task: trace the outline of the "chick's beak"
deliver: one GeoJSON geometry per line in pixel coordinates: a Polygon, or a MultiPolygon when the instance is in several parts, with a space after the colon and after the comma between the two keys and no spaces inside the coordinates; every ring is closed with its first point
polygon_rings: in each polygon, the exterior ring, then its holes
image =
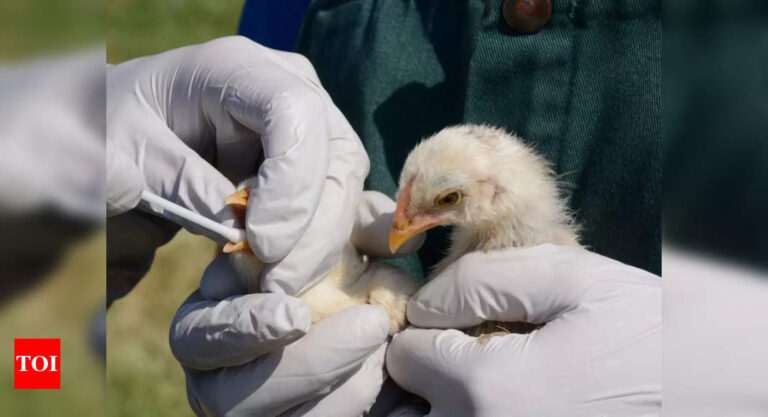
{"type": "Polygon", "coordinates": [[[416,216],[412,218],[408,216],[407,210],[410,200],[411,183],[408,183],[399,196],[396,210],[394,214],[393,223],[389,236],[389,244],[390,250],[393,254],[406,242],[416,235],[443,223],[442,219],[436,218],[429,216],[416,216]]]}
{"type": "Polygon", "coordinates": [[[417,235],[443,223],[441,219],[433,219],[429,218],[421,220],[413,221],[406,219],[398,222],[396,213],[394,222],[389,235],[389,244],[390,250],[393,254],[404,244],[412,238],[417,235]]]}
{"type": "Polygon", "coordinates": [[[393,254],[408,240],[413,236],[413,226],[399,206],[398,205],[394,218],[392,227],[389,236],[389,246],[390,250],[393,254]]]}

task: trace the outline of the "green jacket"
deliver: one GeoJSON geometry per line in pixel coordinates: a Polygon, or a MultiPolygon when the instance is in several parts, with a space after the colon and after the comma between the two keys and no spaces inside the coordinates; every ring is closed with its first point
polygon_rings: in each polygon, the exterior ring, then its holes
{"type": "MultiPolygon", "coordinates": [[[[569,194],[570,204],[584,228],[583,242],[594,251],[656,273],[660,273],[661,107],[660,57],[661,47],[660,1],[647,0],[553,0],[552,18],[537,34],[519,34],[509,28],[501,15],[502,0],[332,0],[319,0],[311,6],[296,49],[312,61],[327,91],[358,133],[370,155],[371,171],[366,187],[395,196],[398,176],[407,154],[419,140],[451,124],[482,123],[505,127],[526,139],[550,160],[569,194]]],[[[428,267],[441,257],[446,244],[445,231],[432,233],[420,254],[421,266],[428,267]]]]}

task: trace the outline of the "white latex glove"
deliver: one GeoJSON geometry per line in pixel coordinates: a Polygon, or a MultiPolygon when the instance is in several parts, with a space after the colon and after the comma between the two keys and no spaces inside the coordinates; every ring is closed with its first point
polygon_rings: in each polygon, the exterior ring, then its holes
{"type": "Polygon", "coordinates": [[[664,416],[690,416],[705,417],[728,416],[764,416],[768,407],[768,320],[768,275],[766,271],[719,259],[713,259],[711,253],[703,254],[664,245],[663,252],[664,287],[664,416]]]}
{"type": "MultiPolygon", "coordinates": [[[[40,212],[51,218],[52,214],[97,225],[103,223],[104,179],[104,50],[95,50],[47,58],[14,65],[0,65],[0,170],[0,216],[30,216],[40,212]]],[[[14,250],[21,248],[3,247],[14,250]]]]}
{"type": "MultiPolygon", "coordinates": [[[[530,334],[514,334],[493,338],[486,344],[478,344],[475,339],[457,330],[407,329],[394,337],[387,354],[387,369],[391,377],[402,387],[423,397],[431,404],[430,416],[634,416],[659,413],[661,404],[661,301],[661,280],[652,274],[584,250],[547,244],[531,248],[466,255],[448,267],[415,295],[408,307],[408,320],[416,326],[427,328],[465,328],[490,320],[547,324],[530,334]]],[[[414,415],[413,411],[400,410],[400,415],[414,415]]]]}
{"type": "MultiPolygon", "coordinates": [[[[41,280],[49,277],[67,251],[77,241],[90,234],[104,223],[104,66],[104,48],[70,54],[64,54],[15,63],[0,61],[0,272],[0,304],[23,291],[33,288],[41,280]]],[[[100,279],[97,275],[82,276],[86,278],[100,279]]]]}
{"type": "MultiPolygon", "coordinates": [[[[250,247],[261,260],[272,265],[265,275],[263,289],[270,291],[295,295],[329,270],[335,262],[352,229],[352,223],[339,220],[353,218],[369,163],[359,139],[322,87],[311,64],[301,55],[270,50],[243,37],[228,37],[126,62],[109,68],[107,75],[107,109],[108,209],[110,216],[121,213],[137,205],[139,192],[144,188],[206,216],[230,225],[235,221],[232,211],[224,205],[225,197],[235,191],[235,184],[258,173],[257,180],[252,184],[245,224],[250,247]]],[[[203,232],[177,218],[171,218],[194,232],[203,232]]]]}
{"type": "MultiPolygon", "coordinates": [[[[171,349],[185,369],[189,401],[197,415],[298,416],[358,417],[373,404],[385,378],[383,366],[389,321],[383,309],[368,305],[351,307],[310,327],[311,315],[308,305],[301,299],[282,294],[246,294],[226,255],[219,255],[207,269],[201,281],[200,290],[192,294],[176,313],[170,333],[171,349]]],[[[371,254],[388,252],[388,232],[396,203],[381,193],[366,192],[361,200],[354,229],[353,242],[365,242],[364,248],[371,254]]],[[[416,250],[424,240],[423,236],[397,254],[406,255],[416,250]]]]}

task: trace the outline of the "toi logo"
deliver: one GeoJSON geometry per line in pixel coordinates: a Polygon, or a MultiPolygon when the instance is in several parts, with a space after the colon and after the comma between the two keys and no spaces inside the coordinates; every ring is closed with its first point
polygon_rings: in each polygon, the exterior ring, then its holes
{"type": "Polygon", "coordinates": [[[14,339],[14,389],[60,389],[60,339],[14,339]]]}

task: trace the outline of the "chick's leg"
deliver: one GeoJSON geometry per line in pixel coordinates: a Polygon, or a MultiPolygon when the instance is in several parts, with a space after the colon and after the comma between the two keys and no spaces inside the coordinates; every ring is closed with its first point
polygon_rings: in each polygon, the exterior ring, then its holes
{"type": "MultiPolygon", "coordinates": [[[[249,293],[261,292],[260,283],[261,274],[265,266],[252,252],[248,244],[247,239],[239,242],[229,242],[223,247],[222,252],[230,254],[230,260],[238,274],[241,281],[249,293]]],[[[226,198],[225,202],[233,211],[237,219],[242,223],[244,223],[249,193],[249,189],[247,187],[237,191],[226,198]]]]}
{"type": "Polygon", "coordinates": [[[249,194],[249,188],[244,188],[239,190],[228,196],[225,200],[225,204],[233,208],[233,210],[243,210],[247,207],[247,203],[249,194]]]}
{"type": "MultiPolygon", "coordinates": [[[[244,223],[247,208],[247,204],[249,193],[249,188],[245,188],[241,189],[230,195],[225,200],[225,204],[229,206],[233,211],[237,219],[244,223]]],[[[247,241],[241,241],[239,242],[228,242],[223,248],[223,253],[231,253],[240,252],[251,253],[251,251],[247,241]]]]}

